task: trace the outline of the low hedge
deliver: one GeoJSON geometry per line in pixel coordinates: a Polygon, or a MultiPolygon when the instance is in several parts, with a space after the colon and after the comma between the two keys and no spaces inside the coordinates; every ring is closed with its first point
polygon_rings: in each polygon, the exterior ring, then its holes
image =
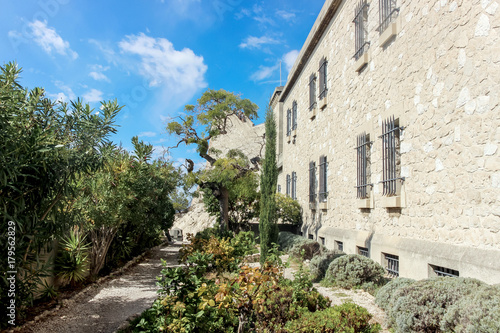
{"type": "Polygon", "coordinates": [[[385,270],[381,265],[369,258],[355,254],[340,256],[331,262],[325,274],[325,281],[337,286],[348,289],[356,287],[362,287],[367,286],[371,289],[375,285],[381,285],[384,281],[385,270]]]}
{"type": "Polygon", "coordinates": [[[319,255],[312,258],[309,265],[310,272],[311,278],[314,282],[318,282],[323,279],[328,268],[331,262],[336,259],[346,254],[342,251],[338,250],[329,250],[319,255]]]}

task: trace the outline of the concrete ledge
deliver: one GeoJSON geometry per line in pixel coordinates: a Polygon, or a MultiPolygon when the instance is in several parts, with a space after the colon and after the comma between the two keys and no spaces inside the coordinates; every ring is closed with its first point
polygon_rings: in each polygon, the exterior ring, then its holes
{"type": "Polygon", "coordinates": [[[374,207],[374,203],[373,196],[370,197],[365,199],[358,199],[356,200],[356,204],[357,208],[362,209],[373,209],[374,207]]]}
{"type": "Polygon", "coordinates": [[[358,72],[360,71],[368,64],[369,60],[369,56],[368,52],[365,52],[361,57],[357,59],[354,65],[355,71],[358,72]]]}
{"type": "Polygon", "coordinates": [[[391,23],[380,35],[379,40],[379,46],[382,47],[390,41],[393,37],[397,36],[397,35],[401,29],[400,19],[396,19],[395,22],[391,23]]]}
{"type": "Polygon", "coordinates": [[[326,210],[328,209],[328,205],[327,202],[320,202],[318,206],[320,207],[318,208],[322,210],[326,210]]]}
{"type": "Polygon", "coordinates": [[[314,107],[313,109],[309,111],[309,118],[312,119],[315,117],[316,117],[317,113],[317,107],[314,107]]]}
{"type": "Polygon", "coordinates": [[[325,94],[325,95],[321,100],[320,98],[319,104],[319,108],[322,110],[326,108],[327,106],[328,101],[327,100],[327,94],[325,94]]]}

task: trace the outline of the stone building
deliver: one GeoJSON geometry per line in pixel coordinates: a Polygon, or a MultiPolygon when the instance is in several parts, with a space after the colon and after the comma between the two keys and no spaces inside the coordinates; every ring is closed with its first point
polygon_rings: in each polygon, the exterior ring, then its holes
{"type": "Polygon", "coordinates": [[[305,237],[316,239],[328,247],[365,255],[385,266],[391,275],[420,279],[438,275],[473,277],[489,283],[500,283],[500,110],[499,106],[500,76],[500,11],[498,1],[488,0],[327,0],[305,42],[284,86],[276,88],[270,102],[278,122],[279,191],[297,199],[303,209],[304,224],[301,231],[305,237]]]}

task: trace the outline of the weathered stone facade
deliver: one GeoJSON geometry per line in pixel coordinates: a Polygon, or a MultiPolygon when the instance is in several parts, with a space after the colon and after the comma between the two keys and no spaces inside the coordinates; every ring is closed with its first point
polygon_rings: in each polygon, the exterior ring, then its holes
{"type": "MultiPolygon", "coordinates": [[[[240,119],[235,116],[230,117],[227,133],[214,139],[210,140],[210,148],[214,148],[220,151],[222,157],[231,149],[239,149],[250,159],[264,153],[264,141],[263,136],[265,129],[264,124],[254,125],[252,121],[247,119],[240,119]]],[[[191,205],[187,212],[176,215],[173,227],[181,229],[184,235],[188,233],[196,233],[214,225],[216,221],[215,217],[209,215],[205,210],[203,202],[200,198],[193,198],[191,205]]]]}
{"type": "Polygon", "coordinates": [[[323,241],[328,248],[342,246],[347,253],[359,253],[359,247],[367,249],[371,258],[387,266],[387,256],[399,259],[399,275],[419,279],[433,276],[435,267],[449,269],[461,276],[474,277],[490,283],[500,283],[500,110],[499,106],[500,76],[500,4],[493,0],[397,0],[398,11],[389,28],[379,32],[379,0],[368,1],[367,14],[364,18],[366,38],[370,45],[359,59],[355,61],[355,12],[360,0],[327,0],[316,21],[284,86],[276,89],[271,104],[279,122],[278,159],[280,168],[279,183],[282,193],[287,188],[287,175],[296,174],[296,196],[304,211],[303,235],[323,241]],[[384,158],[381,135],[383,123],[392,116],[400,127],[397,138],[397,194],[384,197],[382,187],[384,158]],[[327,203],[309,200],[309,162],[319,164],[321,155],[327,158],[327,203]],[[357,136],[364,132],[369,133],[368,158],[368,198],[357,199],[357,136]],[[320,64],[323,58],[327,60],[326,97],[320,100],[318,94],[320,64]],[[293,109],[294,100],[297,104],[297,128],[287,136],[287,109],[293,109]],[[310,110],[310,74],[316,74],[316,106],[310,110]]]}

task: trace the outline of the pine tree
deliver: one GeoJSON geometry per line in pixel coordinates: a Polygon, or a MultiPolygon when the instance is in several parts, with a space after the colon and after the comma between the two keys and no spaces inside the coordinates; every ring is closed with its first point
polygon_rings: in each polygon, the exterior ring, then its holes
{"type": "Polygon", "coordinates": [[[279,232],[277,223],[275,195],[276,191],[278,173],[276,161],[276,141],[277,135],[276,128],[276,124],[272,110],[269,106],[266,113],[265,128],[266,137],[265,156],[263,164],[261,176],[261,182],[260,186],[261,194],[260,220],[259,225],[260,238],[261,256],[260,261],[262,266],[265,263],[271,244],[277,242],[279,232]]]}

